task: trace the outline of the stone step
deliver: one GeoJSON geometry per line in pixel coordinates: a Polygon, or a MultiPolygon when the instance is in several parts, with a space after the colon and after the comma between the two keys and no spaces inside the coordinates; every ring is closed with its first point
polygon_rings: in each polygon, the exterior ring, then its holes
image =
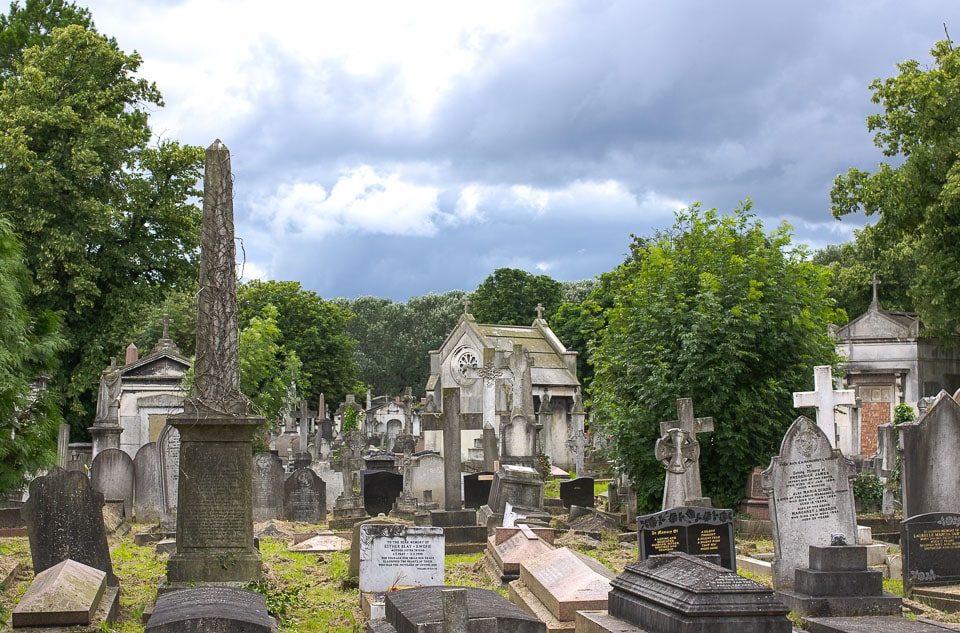
{"type": "Polygon", "coordinates": [[[809,618],[805,620],[807,633],[944,633],[948,631],[958,631],[954,627],[920,618],[913,620],[898,616],[873,616],[854,618],[809,618]]]}
{"type": "Polygon", "coordinates": [[[942,611],[953,613],[960,612],[960,586],[945,586],[943,587],[920,587],[912,589],[912,598],[929,605],[942,611]]]}

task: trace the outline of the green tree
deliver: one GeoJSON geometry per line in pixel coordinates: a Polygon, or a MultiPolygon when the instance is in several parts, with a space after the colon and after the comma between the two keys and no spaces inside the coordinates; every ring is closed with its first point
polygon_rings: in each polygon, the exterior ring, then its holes
{"type": "Polygon", "coordinates": [[[288,402],[288,394],[301,380],[301,362],[296,352],[283,347],[280,342],[283,337],[278,324],[278,309],[268,303],[258,316],[252,317],[240,333],[240,381],[241,391],[251,402],[255,411],[266,418],[269,425],[275,427],[286,410],[292,404],[288,402]]]}
{"type": "Polygon", "coordinates": [[[873,238],[888,250],[900,249],[909,259],[915,274],[910,282],[909,297],[929,328],[954,334],[960,324],[960,144],[960,53],[950,41],[940,41],[932,48],[933,66],[923,67],[913,59],[898,65],[899,75],[871,83],[872,99],[883,111],[867,118],[868,129],[875,133],[874,142],[893,163],[881,163],[874,174],[855,168],[836,178],[831,194],[833,215],[838,218],[860,211],[868,215],[878,214],[873,238]]]}
{"type": "Polygon", "coordinates": [[[357,343],[348,335],[346,328],[353,315],[347,310],[333,302],[325,301],[316,293],[302,288],[298,281],[263,281],[253,280],[240,285],[238,289],[240,327],[244,327],[261,314],[267,305],[274,305],[277,311],[276,321],[280,331],[279,346],[296,353],[302,363],[301,388],[300,397],[316,404],[320,393],[324,393],[328,402],[341,402],[346,393],[355,393],[358,373],[354,352],[357,343]]]}
{"type": "Polygon", "coordinates": [[[812,366],[833,363],[837,356],[826,328],[835,313],[826,295],[829,271],[809,261],[806,248],[792,244],[790,230],[785,224],[768,234],[751,213],[749,201],[724,218],[697,205],[678,213],[673,228],[649,238],[634,238],[629,259],[609,275],[612,303],[595,355],[594,410],[601,425],[614,439],[616,458],[638,484],[641,502],[648,510],[658,507],[663,489],[663,468],[653,457],[660,422],[675,419],[677,398],[693,398],[696,415],[714,417],[715,432],[700,435],[703,491],[722,507],[732,507],[740,495],[748,472],[774,455],[785,430],[796,416],[791,392],[812,385],[812,366]]]}
{"type": "Polygon", "coordinates": [[[351,300],[340,298],[336,301],[356,315],[347,326],[347,332],[358,341],[357,356],[361,380],[379,395],[400,395],[408,385],[418,397],[423,397],[430,372],[429,351],[439,348],[463,312],[463,291],[456,290],[441,294],[431,293],[421,297],[412,297],[405,303],[395,303],[388,299],[367,296],[351,300]]]}
{"type": "Polygon", "coordinates": [[[46,312],[31,316],[22,298],[30,293],[31,283],[29,272],[22,263],[22,249],[8,221],[0,219],[0,494],[23,489],[26,479],[56,463],[57,428],[61,418],[53,400],[45,390],[36,388],[34,381],[53,370],[57,352],[66,344],[59,332],[59,321],[52,313],[46,312]]]}
{"type": "Polygon", "coordinates": [[[472,302],[471,312],[479,323],[529,326],[536,317],[535,309],[538,304],[544,305],[544,315],[547,319],[554,314],[562,301],[562,284],[545,275],[535,276],[522,270],[509,268],[499,268],[487,277],[470,296],[472,302]]]}
{"type": "Polygon", "coordinates": [[[0,86],[7,77],[15,74],[15,64],[27,48],[46,46],[50,42],[52,31],[56,28],[75,24],[90,30],[94,30],[91,16],[88,10],[73,3],[60,0],[27,0],[23,6],[17,1],[11,2],[8,13],[4,15],[0,14],[0,86]]]}
{"type": "Polygon", "coordinates": [[[65,416],[78,437],[92,420],[99,374],[111,356],[121,351],[139,325],[136,320],[142,306],[161,302],[166,293],[196,282],[199,209],[187,201],[198,195],[196,185],[202,162],[202,149],[168,142],[149,148],[148,111],[163,104],[156,86],[136,76],[141,59],[118,50],[114,42],[76,24],[45,33],[44,45],[27,47],[0,91],[0,216],[10,220],[24,246],[24,259],[34,278],[34,291],[26,302],[34,313],[48,308],[62,314],[68,345],[50,385],[66,400],[65,416]]]}

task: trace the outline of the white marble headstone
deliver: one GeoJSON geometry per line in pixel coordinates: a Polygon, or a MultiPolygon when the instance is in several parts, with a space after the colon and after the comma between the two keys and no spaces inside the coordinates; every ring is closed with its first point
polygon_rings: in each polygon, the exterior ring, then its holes
{"type": "Polygon", "coordinates": [[[444,573],[445,540],[442,527],[407,526],[402,524],[365,524],[360,526],[359,561],[359,587],[361,592],[383,592],[395,587],[444,585],[444,573]]]}

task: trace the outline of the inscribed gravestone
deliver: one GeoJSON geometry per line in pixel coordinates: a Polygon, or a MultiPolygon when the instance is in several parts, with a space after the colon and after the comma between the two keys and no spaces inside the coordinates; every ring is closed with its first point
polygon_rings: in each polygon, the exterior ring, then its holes
{"type": "Polygon", "coordinates": [[[561,481],[559,485],[560,492],[559,493],[564,506],[568,508],[574,505],[585,507],[594,507],[594,479],[591,477],[579,477],[575,479],[567,481],[561,481]]]}
{"type": "Polygon", "coordinates": [[[151,442],[144,445],[138,450],[134,460],[135,483],[134,490],[134,516],[137,523],[155,523],[161,520],[162,514],[162,504],[160,462],[158,449],[156,442],[151,442]]]}
{"type": "Polygon", "coordinates": [[[91,465],[90,476],[92,485],[104,495],[105,500],[122,500],[124,505],[124,517],[130,517],[133,513],[133,505],[135,474],[133,460],[126,452],[118,448],[108,448],[97,454],[91,465]]]}
{"type": "Polygon", "coordinates": [[[716,557],[720,565],[731,570],[736,571],[736,559],[733,514],[733,510],[698,507],[678,507],[637,518],[639,555],[642,562],[650,556],[678,551],[693,555],[716,557]]]}
{"type": "Polygon", "coordinates": [[[361,471],[361,484],[364,507],[367,513],[374,517],[381,513],[388,514],[397,498],[401,494],[403,487],[403,476],[387,471],[361,471]]]}
{"type": "Polygon", "coordinates": [[[853,544],[857,535],[853,495],[850,480],[855,474],[854,464],[831,445],[823,430],[805,416],[797,418],[787,431],[782,442],[779,455],[772,458],[771,463],[762,476],[762,487],[769,497],[775,555],[773,563],[773,578],[776,589],[793,587],[795,569],[807,566],[809,545],[829,545],[833,533],[844,533],[848,543],[853,544]]]}
{"type": "Polygon", "coordinates": [[[414,496],[423,501],[425,491],[430,490],[433,501],[443,507],[445,502],[444,491],[444,469],[443,458],[437,453],[427,453],[417,457],[414,465],[411,469],[411,489],[414,496]]]}
{"type": "Polygon", "coordinates": [[[171,520],[176,516],[177,502],[177,496],[180,468],[180,432],[174,427],[166,423],[160,432],[157,443],[160,462],[162,507],[165,520],[171,520]]]}
{"type": "Polygon", "coordinates": [[[253,520],[259,522],[281,518],[283,511],[284,472],[280,458],[272,453],[257,453],[253,458],[253,474],[252,478],[253,520]]]}
{"type": "Polygon", "coordinates": [[[940,512],[913,516],[901,522],[901,542],[904,588],[908,591],[917,586],[959,584],[960,580],[960,514],[940,512]]]}
{"type": "Polygon", "coordinates": [[[118,580],[113,571],[103,520],[104,497],[102,493],[93,488],[85,474],[74,471],[65,471],[56,467],[46,475],[32,481],[29,488],[30,496],[21,511],[27,527],[34,572],[38,573],[68,558],[106,572],[108,586],[119,586],[118,580]]]}
{"type": "Polygon", "coordinates": [[[903,516],[908,518],[912,516],[936,512],[960,512],[960,477],[955,469],[943,469],[942,465],[955,465],[960,463],[960,404],[943,390],[935,401],[917,421],[898,425],[903,444],[902,465],[903,516]]]}
{"type": "Polygon", "coordinates": [[[399,524],[365,524],[360,526],[359,561],[359,587],[361,592],[383,592],[399,586],[424,586],[444,584],[444,568],[445,542],[443,529],[438,527],[416,527],[399,524]]]}
{"type": "Polygon", "coordinates": [[[302,468],[293,472],[283,484],[284,518],[289,521],[313,523],[324,521],[326,517],[326,500],[325,485],[322,479],[309,468],[302,468]]]}

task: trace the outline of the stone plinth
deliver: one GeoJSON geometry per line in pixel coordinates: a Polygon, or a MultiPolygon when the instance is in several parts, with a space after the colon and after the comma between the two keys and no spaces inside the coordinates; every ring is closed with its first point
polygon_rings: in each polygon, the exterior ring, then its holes
{"type": "MultiPolygon", "coordinates": [[[[563,547],[520,563],[520,579],[510,584],[510,601],[543,619],[541,614],[544,610],[559,623],[568,623],[566,627],[572,630],[576,611],[606,609],[608,596],[611,590],[610,581],[616,576],[600,563],[587,555],[563,547]]],[[[556,627],[547,626],[552,630],[556,627]]]]}
{"type": "MultiPolygon", "coordinates": [[[[106,583],[106,572],[68,559],[37,574],[13,611],[12,620],[13,627],[63,626],[88,625],[94,622],[96,612],[108,590],[106,583]]],[[[117,602],[117,593],[115,588],[106,598],[117,602]]],[[[117,610],[114,604],[110,620],[117,610]]]]}
{"type": "Polygon", "coordinates": [[[208,582],[248,582],[259,577],[261,569],[261,556],[254,546],[252,486],[252,437],[258,426],[264,423],[263,417],[239,415],[214,411],[188,401],[185,412],[167,419],[180,433],[180,448],[177,525],[177,552],[168,560],[168,582],[173,583],[208,582]]]}

